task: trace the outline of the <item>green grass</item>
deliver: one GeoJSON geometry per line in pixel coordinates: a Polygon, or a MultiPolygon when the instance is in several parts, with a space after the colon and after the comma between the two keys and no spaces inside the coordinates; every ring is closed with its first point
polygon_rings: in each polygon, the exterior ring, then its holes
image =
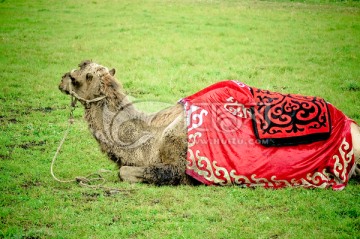
{"type": "Polygon", "coordinates": [[[275,190],[210,187],[157,187],[146,185],[132,185],[118,181],[116,168],[100,151],[82,119],[82,109],[75,110],[76,122],[56,164],[55,171],[60,178],[68,179],[105,169],[112,171],[106,175],[106,186],[130,190],[110,195],[101,190],[92,190],[72,184],[61,184],[54,181],[49,174],[50,163],[67,124],[69,98],[58,91],[57,87],[63,73],[75,67],[81,60],[89,59],[117,69],[117,76],[129,94],[138,99],[172,103],[214,82],[225,79],[238,79],[250,85],[285,92],[322,96],[360,124],[360,3],[356,1],[223,1],[198,0],[105,1],[0,1],[0,135],[0,238],[359,238],[360,224],[360,185],[354,180],[344,191],[291,189],[275,190]]]}

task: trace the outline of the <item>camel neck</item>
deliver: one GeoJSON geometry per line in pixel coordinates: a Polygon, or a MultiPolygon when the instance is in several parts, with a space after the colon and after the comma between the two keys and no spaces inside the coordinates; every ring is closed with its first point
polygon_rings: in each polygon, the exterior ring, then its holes
{"type": "Polygon", "coordinates": [[[135,109],[133,105],[130,101],[125,94],[118,94],[114,96],[116,97],[111,97],[107,96],[104,101],[93,103],[89,107],[85,109],[85,119],[88,121],[90,129],[92,130],[95,137],[98,131],[103,132],[107,130],[108,124],[115,124],[119,125],[119,123],[125,122],[141,114],[140,112],[135,109]]]}
{"type": "Polygon", "coordinates": [[[120,101],[120,97],[116,102],[112,102],[107,99],[104,101],[91,104],[90,108],[85,110],[85,118],[94,137],[100,144],[102,151],[108,153],[111,159],[119,165],[123,164],[128,157],[124,157],[121,155],[126,155],[129,150],[132,150],[138,146],[137,144],[141,143],[149,138],[143,137],[142,132],[138,132],[138,129],[142,129],[147,123],[148,119],[147,115],[137,111],[125,95],[120,101]],[[116,151],[116,154],[112,154],[113,151],[116,151]]]}

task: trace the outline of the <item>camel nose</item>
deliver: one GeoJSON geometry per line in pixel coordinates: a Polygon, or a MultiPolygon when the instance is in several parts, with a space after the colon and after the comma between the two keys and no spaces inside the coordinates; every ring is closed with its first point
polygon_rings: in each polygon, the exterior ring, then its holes
{"type": "Polygon", "coordinates": [[[70,94],[69,90],[67,90],[63,84],[63,79],[62,82],[59,84],[58,89],[62,92],[66,94],[70,94]]]}
{"type": "Polygon", "coordinates": [[[58,87],[58,88],[61,92],[63,89],[61,82],[58,87]]]}

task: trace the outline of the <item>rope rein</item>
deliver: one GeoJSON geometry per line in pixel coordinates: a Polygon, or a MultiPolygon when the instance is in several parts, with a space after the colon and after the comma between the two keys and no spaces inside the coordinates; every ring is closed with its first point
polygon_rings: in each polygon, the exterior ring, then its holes
{"type": "Polygon", "coordinates": [[[63,137],[52,159],[50,169],[50,173],[54,180],[60,183],[68,183],[77,182],[80,186],[95,189],[101,189],[105,190],[108,194],[112,194],[120,192],[128,191],[134,191],[131,189],[127,190],[125,189],[111,188],[103,186],[107,180],[102,177],[101,173],[110,172],[109,170],[100,170],[96,173],[92,173],[86,176],[76,176],[74,179],[66,180],[59,179],[54,173],[54,165],[56,160],[65,141],[70,131],[71,127],[74,122],[74,117],[73,113],[76,108],[76,100],[84,101],[87,105],[91,103],[99,101],[105,98],[106,96],[99,97],[92,100],[86,100],[80,97],[74,92],[72,90],[70,86],[71,103],[70,107],[70,112],[68,121],[68,125],[63,137]],[[97,181],[101,181],[98,184],[92,184],[97,181]]]}

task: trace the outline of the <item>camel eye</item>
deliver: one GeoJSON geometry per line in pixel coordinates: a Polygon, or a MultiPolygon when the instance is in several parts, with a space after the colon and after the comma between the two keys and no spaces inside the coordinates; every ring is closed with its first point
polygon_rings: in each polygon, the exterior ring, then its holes
{"type": "Polygon", "coordinates": [[[79,85],[79,83],[75,78],[70,75],[70,77],[71,81],[74,86],[77,85],[79,85]]]}
{"type": "Polygon", "coordinates": [[[86,79],[87,81],[91,81],[93,79],[93,75],[91,73],[87,73],[86,75],[86,79]]]}

